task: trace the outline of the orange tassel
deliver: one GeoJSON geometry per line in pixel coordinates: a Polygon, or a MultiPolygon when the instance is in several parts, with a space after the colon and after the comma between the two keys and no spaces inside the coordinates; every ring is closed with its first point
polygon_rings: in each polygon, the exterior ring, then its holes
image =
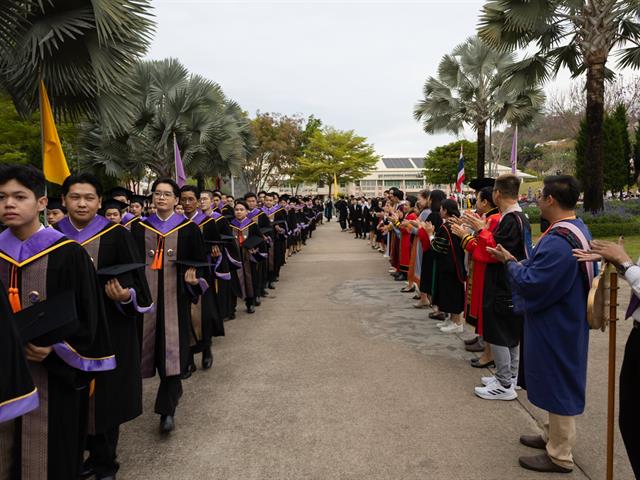
{"type": "Polygon", "coordinates": [[[89,396],[90,398],[94,396],[95,390],[95,379],[92,379],[89,385],[89,396]]]}
{"type": "Polygon", "coordinates": [[[158,243],[155,255],[151,267],[152,270],[161,270],[163,266],[163,257],[164,241],[164,237],[159,237],[158,243]]]}
{"type": "Polygon", "coordinates": [[[9,294],[9,300],[13,313],[17,313],[22,309],[20,299],[20,295],[18,287],[18,279],[17,268],[14,266],[12,266],[10,284],[10,286],[8,290],[9,294]]]}

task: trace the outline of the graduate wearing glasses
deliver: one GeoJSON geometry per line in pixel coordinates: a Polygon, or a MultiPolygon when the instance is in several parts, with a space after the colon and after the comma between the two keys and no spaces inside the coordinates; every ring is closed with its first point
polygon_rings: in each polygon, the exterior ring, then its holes
{"type": "Polygon", "coordinates": [[[208,263],[201,232],[197,225],[174,211],[180,196],[180,187],[171,179],[160,178],[152,184],[152,199],[156,212],[144,220],[134,223],[131,230],[140,255],[146,262],[145,273],[155,307],[155,311],[144,314],[142,332],[142,377],[146,378],[154,376],[157,370],[161,380],[156,398],[155,412],[160,415],[160,429],[162,433],[171,432],[175,427],[175,411],[182,393],[181,375],[186,372],[189,363],[191,327],[191,304],[196,302],[199,296],[208,289],[204,267],[208,263]]]}

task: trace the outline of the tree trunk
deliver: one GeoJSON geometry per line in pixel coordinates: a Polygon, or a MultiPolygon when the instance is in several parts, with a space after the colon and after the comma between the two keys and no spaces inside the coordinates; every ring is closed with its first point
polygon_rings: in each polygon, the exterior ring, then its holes
{"type": "Polygon", "coordinates": [[[478,125],[477,128],[477,163],[476,178],[480,179],[485,177],[485,160],[486,140],[485,136],[486,128],[486,122],[478,125]]]}
{"type": "Polygon", "coordinates": [[[605,67],[604,63],[596,63],[588,66],[586,87],[587,97],[586,118],[588,134],[586,140],[586,150],[584,170],[589,173],[584,175],[584,211],[597,212],[603,210],[603,123],[604,115],[605,67]]]}
{"type": "Polygon", "coordinates": [[[196,178],[197,180],[197,187],[199,191],[201,191],[205,189],[205,182],[204,175],[201,173],[199,173],[196,178]]]}

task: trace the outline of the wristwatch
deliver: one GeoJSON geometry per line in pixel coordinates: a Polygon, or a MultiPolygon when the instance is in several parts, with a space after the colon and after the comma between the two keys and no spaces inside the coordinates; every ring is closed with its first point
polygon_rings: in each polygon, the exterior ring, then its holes
{"type": "Polygon", "coordinates": [[[617,268],[619,274],[624,276],[629,268],[635,265],[632,261],[627,261],[623,263],[618,267],[617,268]]]}

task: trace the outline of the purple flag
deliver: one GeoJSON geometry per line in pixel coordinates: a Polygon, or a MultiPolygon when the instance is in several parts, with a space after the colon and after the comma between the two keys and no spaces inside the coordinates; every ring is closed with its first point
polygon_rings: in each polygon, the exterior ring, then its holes
{"type": "Polygon", "coordinates": [[[182,161],[180,152],[175,135],[174,136],[174,146],[175,164],[176,182],[181,188],[186,182],[186,176],[184,170],[183,162],[182,161]]]}
{"type": "Polygon", "coordinates": [[[513,137],[511,156],[510,158],[512,174],[516,173],[517,163],[517,159],[518,137],[518,127],[516,124],[513,137]]]}

